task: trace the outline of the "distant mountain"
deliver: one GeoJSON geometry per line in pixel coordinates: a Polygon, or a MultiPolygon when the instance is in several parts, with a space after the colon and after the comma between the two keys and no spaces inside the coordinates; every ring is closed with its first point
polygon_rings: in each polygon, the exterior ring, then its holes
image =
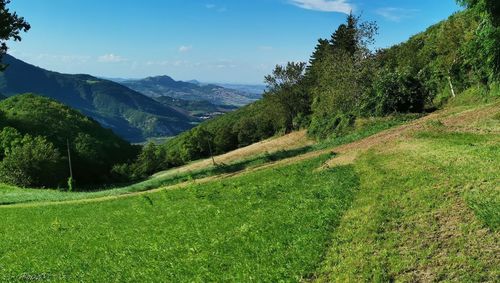
{"type": "Polygon", "coordinates": [[[56,100],[78,110],[97,121],[104,127],[112,129],[115,133],[132,142],[140,142],[150,137],[167,136],[173,136],[192,127],[193,118],[186,114],[117,83],[87,75],[75,75],[63,74],[46,70],[26,63],[11,56],[5,55],[2,62],[9,65],[6,71],[0,74],[0,93],[6,96],[11,96],[23,93],[36,93],[56,100]]]}
{"type": "Polygon", "coordinates": [[[243,106],[253,102],[261,98],[261,96],[256,94],[227,88],[213,84],[202,84],[197,81],[183,82],[185,81],[177,81],[168,76],[159,76],[155,77],[150,77],[139,80],[129,80],[121,83],[130,88],[153,98],[158,97],[166,96],[177,99],[181,99],[191,101],[207,101],[215,105],[243,106]]]}
{"type": "Polygon", "coordinates": [[[164,105],[174,108],[178,109],[185,112],[191,116],[201,120],[206,120],[238,109],[238,106],[219,105],[215,105],[207,101],[193,101],[173,98],[168,96],[155,97],[155,99],[164,105]]]}
{"type": "Polygon", "coordinates": [[[256,97],[261,98],[267,87],[265,85],[253,84],[233,84],[215,83],[215,84],[225,88],[232,89],[256,95],[256,97]]]}

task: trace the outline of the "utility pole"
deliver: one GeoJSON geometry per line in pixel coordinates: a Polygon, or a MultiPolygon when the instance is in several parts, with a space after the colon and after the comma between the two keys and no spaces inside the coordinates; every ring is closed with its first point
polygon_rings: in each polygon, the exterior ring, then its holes
{"type": "Polygon", "coordinates": [[[214,167],[215,166],[217,165],[214,158],[211,145],[211,141],[212,140],[208,139],[208,144],[211,157],[214,167]]]}
{"type": "Polygon", "coordinates": [[[452,77],[448,76],[448,80],[451,91],[453,98],[457,97],[456,96],[452,82],[451,78],[452,77]]]}
{"type": "Polygon", "coordinates": [[[70,175],[70,179],[73,180],[73,173],[72,168],[71,157],[69,143],[69,139],[67,139],[67,149],[68,159],[70,175]]]}

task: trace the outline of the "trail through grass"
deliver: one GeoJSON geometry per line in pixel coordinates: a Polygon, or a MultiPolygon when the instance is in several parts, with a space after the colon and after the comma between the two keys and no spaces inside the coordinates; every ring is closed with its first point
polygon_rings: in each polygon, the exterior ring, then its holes
{"type": "Polygon", "coordinates": [[[437,120],[429,121],[425,127],[384,144],[380,144],[358,157],[354,165],[361,179],[361,188],[352,207],[345,215],[339,227],[332,235],[332,244],[322,268],[318,272],[318,282],[354,282],[358,281],[379,282],[425,282],[446,281],[469,282],[496,282],[500,276],[500,147],[499,122],[496,115],[498,108],[489,106],[485,111],[471,111],[464,109],[453,114],[442,122],[437,120]]]}

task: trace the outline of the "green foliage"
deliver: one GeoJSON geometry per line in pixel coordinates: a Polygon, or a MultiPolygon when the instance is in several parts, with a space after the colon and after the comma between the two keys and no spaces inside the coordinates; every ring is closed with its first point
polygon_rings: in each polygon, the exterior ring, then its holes
{"type": "Polygon", "coordinates": [[[72,177],[69,177],[67,182],[68,188],[68,192],[73,192],[73,189],[74,181],[72,177]]]}
{"type": "MultiPolygon", "coordinates": [[[[19,151],[27,147],[22,141],[27,134],[35,139],[33,144],[40,147],[46,146],[50,152],[50,146],[44,144],[37,138],[40,137],[57,150],[59,158],[67,165],[66,156],[61,157],[61,153],[67,153],[67,141],[69,141],[75,181],[82,185],[108,182],[112,181],[111,170],[115,164],[124,163],[134,159],[137,153],[137,149],[108,130],[102,128],[98,123],[67,107],[53,100],[30,94],[11,97],[0,102],[0,110],[5,118],[5,127],[0,134],[0,151],[5,157],[4,161],[13,162],[12,157],[8,158],[10,151],[16,148],[16,154],[24,156],[19,151]]],[[[44,177],[37,181],[29,181],[35,186],[48,186],[65,185],[69,172],[60,170],[59,161],[46,164],[45,172],[38,173],[52,174],[55,178],[49,179],[44,177]],[[45,184],[42,181],[51,181],[45,184]]],[[[9,183],[19,184],[19,181],[9,183]]],[[[54,157],[55,153],[48,156],[54,157]]],[[[29,150],[26,154],[32,154],[29,150]]]]}
{"type": "MultiPolygon", "coordinates": [[[[8,49],[7,42],[11,40],[14,41],[21,41],[20,32],[26,32],[30,29],[30,25],[25,21],[23,17],[19,17],[16,13],[12,13],[7,6],[10,2],[10,0],[0,0],[0,61],[2,57],[6,53],[8,49]]],[[[4,71],[7,66],[3,64],[0,64],[0,71],[4,71]]]]}
{"type": "Polygon", "coordinates": [[[315,137],[319,139],[325,139],[331,136],[339,136],[345,134],[350,128],[354,124],[355,118],[354,116],[340,113],[332,116],[325,115],[325,116],[314,115],[312,119],[311,123],[308,129],[308,134],[315,137]]]}
{"type": "Polygon", "coordinates": [[[379,73],[374,82],[373,86],[374,90],[373,101],[369,101],[370,105],[374,105],[375,115],[384,115],[390,113],[419,113],[423,112],[426,100],[429,97],[426,93],[425,88],[421,85],[420,81],[416,78],[408,71],[397,71],[393,72],[382,69],[379,73]]]}
{"type": "MultiPolygon", "coordinates": [[[[330,51],[321,53],[322,58],[310,60],[315,64],[308,69],[315,74],[306,74],[306,77],[315,76],[314,84],[307,86],[313,98],[312,107],[312,115],[310,133],[318,138],[323,138],[335,132],[339,133],[345,126],[351,124],[353,116],[361,115],[361,105],[370,89],[374,71],[374,65],[371,53],[368,46],[372,41],[377,28],[373,23],[360,23],[359,18],[349,15],[346,24],[341,25],[334,33],[330,42],[330,48],[318,46],[317,49],[324,49],[330,51]]],[[[320,40],[320,45],[325,43],[320,40]]]]}
{"type": "Polygon", "coordinates": [[[4,158],[6,154],[10,152],[11,148],[21,145],[23,137],[15,128],[9,127],[4,127],[0,133],[0,154],[1,158],[4,158]]]}
{"type": "Polygon", "coordinates": [[[470,56],[473,61],[474,57],[478,61],[484,65],[477,65],[478,68],[487,75],[489,80],[494,80],[498,81],[500,78],[500,3],[495,0],[457,0],[458,3],[467,6],[471,10],[481,19],[481,23],[476,33],[476,38],[471,42],[471,46],[469,49],[470,56]]]}
{"type": "Polygon", "coordinates": [[[306,64],[302,62],[297,63],[293,62],[289,62],[286,66],[277,65],[272,74],[265,77],[265,81],[268,86],[268,92],[266,92],[264,96],[267,103],[272,105],[275,107],[275,111],[279,111],[279,115],[284,118],[284,129],[286,133],[291,132],[294,128],[293,120],[299,115],[307,115],[310,111],[310,98],[302,85],[306,64]]]}
{"type": "Polygon", "coordinates": [[[48,142],[44,137],[33,137],[29,135],[25,135],[21,140],[11,144],[10,148],[5,151],[5,155],[3,159],[0,163],[0,182],[6,183],[23,187],[32,187],[53,186],[57,185],[66,173],[63,169],[62,159],[59,152],[52,143],[48,142]]]}

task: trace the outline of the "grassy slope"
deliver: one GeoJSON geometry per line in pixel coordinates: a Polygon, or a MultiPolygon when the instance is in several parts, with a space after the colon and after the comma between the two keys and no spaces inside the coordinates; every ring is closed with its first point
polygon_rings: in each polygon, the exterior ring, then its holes
{"type": "Polygon", "coordinates": [[[100,203],[32,207],[26,208],[3,208],[0,229],[0,281],[20,280],[24,277],[66,281],[84,280],[89,281],[145,281],[153,280],[177,282],[182,281],[243,281],[256,280],[275,281],[279,279],[295,281],[315,269],[328,242],[329,234],[351,202],[359,180],[350,166],[325,171],[311,172],[327,159],[323,157],[303,163],[214,182],[209,184],[193,185],[183,190],[165,191],[100,203]]]}
{"type": "Polygon", "coordinates": [[[282,161],[286,162],[291,158],[296,156],[300,158],[302,154],[308,153],[312,154],[306,158],[328,153],[330,148],[355,141],[409,121],[417,117],[413,115],[407,115],[378,119],[372,119],[364,120],[353,133],[340,138],[336,138],[317,144],[306,138],[305,131],[297,132],[282,137],[266,140],[214,158],[220,166],[214,167],[211,159],[200,160],[184,166],[156,174],[146,181],[135,184],[113,188],[100,188],[93,192],[74,192],[70,193],[63,191],[51,189],[24,189],[0,184],[0,205],[16,204],[83,200],[123,196],[160,188],[167,188],[176,185],[183,185],[198,180],[204,183],[208,177],[224,174],[231,174],[255,169],[282,161]]]}
{"type": "MultiPolygon", "coordinates": [[[[500,275],[499,241],[500,203],[499,184],[500,104],[496,102],[485,106],[457,107],[433,114],[418,121],[344,146],[334,147],[339,141],[313,146],[312,151],[258,170],[201,184],[192,184],[181,190],[166,190],[101,202],[75,203],[26,207],[0,207],[0,279],[7,281],[37,278],[52,280],[129,280],[222,281],[277,280],[294,281],[304,278],[322,281],[430,281],[434,280],[495,281],[500,275]],[[324,153],[336,151],[338,156],[327,162],[324,153]]],[[[271,161],[264,158],[256,163],[271,161]]]]}
{"type": "Polygon", "coordinates": [[[332,235],[332,244],[325,262],[317,275],[322,282],[341,281],[427,281],[458,280],[464,282],[496,281],[500,275],[499,241],[500,237],[500,173],[500,103],[481,109],[458,108],[448,112],[449,117],[436,117],[427,121],[420,130],[410,132],[387,143],[377,145],[361,155],[355,163],[355,168],[361,179],[361,188],[352,207],[344,217],[341,224],[332,235]],[[479,112],[483,115],[471,115],[479,112]]]}

